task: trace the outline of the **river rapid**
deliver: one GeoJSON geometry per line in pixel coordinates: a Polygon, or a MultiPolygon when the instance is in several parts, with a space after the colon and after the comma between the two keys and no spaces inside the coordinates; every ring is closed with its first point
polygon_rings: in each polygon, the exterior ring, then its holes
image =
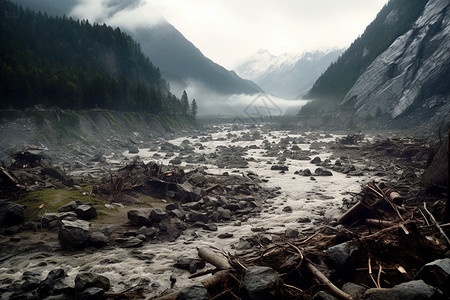
{"type": "MultiPolygon", "coordinates": [[[[21,253],[0,263],[0,286],[19,283],[25,270],[40,274],[42,281],[50,271],[57,268],[63,268],[68,275],[64,280],[69,286],[73,286],[75,276],[81,272],[93,272],[110,278],[112,290],[118,293],[134,286],[146,287],[145,297],[150,299],[159,295],[171,288],[171,277],[176,278],[175,289],[194,284],[205,278],[188,279],[189,272],[173,268],[174,264],[180,256],[197,257],[197,247],[212,246],[230,253],[244,249],[242,238],[254,235],[257,230],[263,230],[266,237],[270,239],[274,235],[283,235],[287,229],[294,229],[300,232],[310,232],[319,227],[334,221],[342,212],[341,208],[344,198],[351,198],[347,192],[359,192],[362,184],[371,180],[369,176],[351,176],[333,171],[333,176],[303,176],[294,172],[308,168],[313,172],[318,167],[307,160],[301,160],[286,158],[282,163],[289,168],[283,172],[271,170],[271,166],[279,163],[281,151],[276,155],[266,150],[269,145],[278,145],[284,139],[294,140],[297,147],[312,154],[311,158],[318,157],[323,161],[329,158],[332,165],[339,158],[333,156],[328,147],[320,146],[334,143],[335,139],[343,136],[320,133],[300,132],[268,131],[259,128],[247,129],[237,129],[230,125],[217,126],[212,134],[177,138],[168,142],[178,146],[187,138],[194,147],[196,153],[207,155],[215,152],[220,147],[238,146],[249,148],[244,157],[248,162],[248,169],[222,168],[210,163],[201,164],[180,164],[187,170],[206,165],[208,173],[221,174],[226,172],[238,175],[250,171],[256,173],[268,188],[279,188],[278,197],[264,200],[260,215],[244,221],[230,221],[226,223],[218,223],[218,231],[212,232],[199,228],[186,230],[175,242],[147,243],[141,248],[131,249],[108,247],[100,249],[71,252],[60,250],[57,239],[54,243],[47,242],[44,247],[21,253]],[[258,134],[256,138],[250,140],[241,138],[257,130],[258,134]],[[217,236],[223,233],[234,234],[231,238],[221,239],[217,236]]],[[[167,165],[171,158],[163,158],[165,153],[153,147],[140,149],[139,156],[144,162],[155,160],[155,153],[161,154],[156,160],[167,165]]],[[[109,161],[113,166],[118,162],[117,155],[110,157],[109,161]]],[[[290,149],[295,145],[288,141],[285,149],[290,149]]],[[[121,156],[131,158],[134,154],[120,153],[121,156]]],[[[41,235],[44,239],[45,232],[38,232],[34,235],[41,235]]],[[[363,167],[364,161],[354,162],[363,167]]],[[[7,300],[8,294],[1,297],[7,300]]]]}

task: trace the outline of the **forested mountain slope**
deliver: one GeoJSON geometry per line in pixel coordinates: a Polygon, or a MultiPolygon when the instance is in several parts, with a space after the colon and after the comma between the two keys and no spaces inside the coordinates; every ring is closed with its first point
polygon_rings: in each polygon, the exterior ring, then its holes
{"type": "Polygon", "coordinates": [[[351,45],[325,72],[315,83],[311,90],[305,95],[304,99],[317,99],[326,102],[330,102],[336,106],[339,104],[361,75],[373,61],[391,45],[397,38],[409,30],[413,24],[422,13],[427,0],[390,0],[382,9],[378,14],[372,23],[368,25],[364,33],[354,41],[351,45]]]}
{"type": "Polygon", "coordinates": [[[0,74],[0,108],[23,108],[38,104],[79,109],[96,107],[132,111],[145,111],[155,113],[166,111],[171,112],[178,109],[179,100],[170,94],[168,84],[161,76],[159,69],[143,54],[139,45],[129,35],[105,25],[93,25],[86,21],[77,21],[64,17],[49,17],[45,14],[36,13],[5,0],[0,0],[0,53],[1,57],[0,74]]]}

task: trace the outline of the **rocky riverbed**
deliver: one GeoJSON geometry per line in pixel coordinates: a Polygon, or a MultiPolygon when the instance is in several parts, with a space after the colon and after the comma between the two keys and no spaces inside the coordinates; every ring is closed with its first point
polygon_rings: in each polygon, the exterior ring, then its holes
{"type": "MultiPolygon", "coordinates": [[[[3,175],[13,177],[2,181],[21,185],[20,189],[8,187],[8,201],[3,201],[21,218],[21,208],[10,203],[28,205],[23,211],[25,223],[10,224],[3,220],[0,265],[0,291],[5,299],[57,297],[62,298],[79,297],[95,299],[101,295],[106,298],[123,297],[149,299],[198,283],[208,275],[190,279],[189,274],[212,267],[197,256],[197,248],[212,247],[237,255],[255,251],[280,240],[301,240],[315,233],[324,226],[337,228],[339,219],[348,209],[362,199],[361,189],[370,182],[387,185],[400,181],[405,184],[396,187],[406,200],[420,192],[411,188],[411,183],[416,184],[426,167],[432,144],[412,139],[386,139],[374,136],[302,132],[272,131],[266,126],[220,125],[198,134],[165,141],[146,141],[134,144],[125,151],[110,152],[95,156],[79,153],[71,158],[48,166],[38,149],[31,150],[32,158],[16,157],[16,167],[4,169],[3,175]],[[24,165],[21,159],[34,161],[37,165],[24,165]]],[[[437,209],[442,202],[442,196],[435,196],[433,204],[437,209]]]]}

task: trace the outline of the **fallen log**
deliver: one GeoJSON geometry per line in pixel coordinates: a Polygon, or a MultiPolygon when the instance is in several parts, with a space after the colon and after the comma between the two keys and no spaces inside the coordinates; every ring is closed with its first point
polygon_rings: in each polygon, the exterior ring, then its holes
{"type": "Polygon", "coordinates": [[[308,260],[306,265],[308,269],[318,280],[329,288],[332,293],[341,298],[351,300],[353,299],[350,295],[344,292],[338,288],[322,273],[311,263],[308,260]]]}
{"type": "Polygon", "coordinates": [[[231,269],[232,267],[228,261],[228,259],[224,256],[216,252],[209,248],[205,247],[201,248],[198,248],[198,255],[207,262],[211,264],[220,269],[231,269]]]}
{"type": "Polygon", "coordinates": [[[363,218],[368,214],[369,210],[362,202],[359,202],[352,207],[338,219],[338,222],[342,224],[351,224],[363,218]]]}

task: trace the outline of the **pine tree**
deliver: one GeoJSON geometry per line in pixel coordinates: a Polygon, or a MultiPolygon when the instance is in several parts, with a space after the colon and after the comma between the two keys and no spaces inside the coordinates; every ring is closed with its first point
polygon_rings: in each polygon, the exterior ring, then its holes
{"type": "Polygon", "coordinates": [[[189,107],[188,97],[186,92],[184,89],[181,99],[181,114],[186,115],[188,115],[189,107]]]}
{"type": "Polygon", "coordinates": [[[196,118],[198,111],[198,107],[195,99],[193,99],[191,105],[191,114],[194,119],[196,118]]]}

